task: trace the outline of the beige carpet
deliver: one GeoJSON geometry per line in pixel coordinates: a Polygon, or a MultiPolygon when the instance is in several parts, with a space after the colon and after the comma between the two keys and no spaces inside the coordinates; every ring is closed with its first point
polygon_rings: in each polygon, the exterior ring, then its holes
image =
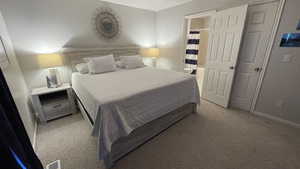
{"type": "MultiPolygon", "coordinates": [[[[202,102],[198,114],[193,114],[184,119],[131,153],[119,161],[113,169],[300,169],[300,130],[251,115],[245,112],[233,110],[226,110],[207,102],[202,102]]],[[[102,169],[103,167],[97,159],[96,144],[96,140],[90,136],[91,130],[87,122],[83,120],[80,114],[74,115],[50,122],[45,125],[40,125],[38,129],[37,142],[37,153],[44,165],[55,160],[60,159],[62,163],[62,169],[102,169]]]]}

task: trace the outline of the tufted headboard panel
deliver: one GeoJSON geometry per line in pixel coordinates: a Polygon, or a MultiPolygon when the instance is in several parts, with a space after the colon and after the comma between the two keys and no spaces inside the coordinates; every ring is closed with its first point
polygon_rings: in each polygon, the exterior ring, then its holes
{"type": "Polygon", "coordinates": [[[90,57],[105,56],[103,55],[113,54],[116,60],[119,60],[119,56],[122,56],[135,55],[140,53],[140,48],[135,46],[134,47],[130,47],[102,48],[64,48],[61,52],[62,57],[63,55],[65,65],[68,67],[68,72],[70,79],[72,73],[75,69],[74,68],[75,65],[79,63],[83,63],[83,58],[90,57]]]}

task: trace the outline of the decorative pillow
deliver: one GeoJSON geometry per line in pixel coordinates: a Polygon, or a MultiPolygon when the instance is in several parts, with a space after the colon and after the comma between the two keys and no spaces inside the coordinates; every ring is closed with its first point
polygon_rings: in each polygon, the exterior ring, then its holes
{"type": "Polygon", "coordinates": [[[113,56],[113,54],[110,54],[106,55],[99,55],[101,56],[97,55],[83,58],[83,61],[86,63],[88,63],[91,59],[100,57],[109,56],[113,56]]]}
{"type": "Polygon", "coordinates": [[[89,57],[83,58],[83,61],[86,63],[88,63],[90,59],[97,57],[98,57],[100,56],[97,56],[93,57],[89,57]]]}
{"type": "Polygon", "coordinates": [[[116,61],[116,66],[119,68],[124,68],[124,67],[121,61],[116,61]]]}
{"type": "Polygon", "coordinates": [[[128,69],[132,69],[146,66],[144,65],[142,57],[138,55],[134,55],[132,56],[120,56],[121,65],[125,68],[128,69]]]}
{"type": "Polygon", "coordinates": [[[102,56],[98,57],[90,58],[89,59],[88,63],[87,63],[89,71],[92,74],[102,73],[107,72],[111,72],[116,70],[116,64],[113,55],[108,55],[106,56],[102,56]]]}
{"type": "Polygon", "coordinates": [[[78,64],[75,66],[76,70],[82,74],[86,74],[90,72],[89,71],[87,63],[81,63],[79,64],[78,64]]]}

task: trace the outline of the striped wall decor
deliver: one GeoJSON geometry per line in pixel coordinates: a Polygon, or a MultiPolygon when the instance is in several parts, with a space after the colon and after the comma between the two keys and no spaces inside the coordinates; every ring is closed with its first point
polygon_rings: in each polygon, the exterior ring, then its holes
{"type": "Polygon", "coordinates": [[[186,50],[185,63],[185,69],[186,71],[191,73],[192,74],[196,74],[197,66],[197,62],[199,50],[200,36],[200,31],[190,31],[188,37],[186,50]]]}

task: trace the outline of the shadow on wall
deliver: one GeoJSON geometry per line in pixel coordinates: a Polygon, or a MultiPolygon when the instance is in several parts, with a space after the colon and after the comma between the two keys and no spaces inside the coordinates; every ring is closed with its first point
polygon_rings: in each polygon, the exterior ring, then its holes
{"type": "MultiPolygon", "coordinates": [[[[101,44],[89,43],[89,39],[87,35],[83,34],[79,36],[75,36],[71,38],[62,46],[60,50],[64,48],[101,48],[112,47],[116,47],[125,46],[124,43],[118,43],[118,39],[110,40],[106,40],[99,37],[95,33],[95,37],[99,39],[99,41],[105,41],[105,44],[101,44]]],[[[125,45],[128,46],[139,46],[138,44],[130,42],[129,42],[125,45]]]]}
{"type": "Polygon", "coordinates": [[[93,44],[95,43],[89,44],[89,39],[87,35],[85,34],[80,34],[82,35],[78,35],[74,37],[74,36],[67,41],[62,47],[63,48],[79,48],[92,47],[96,47],[97,45],[93,44]]]}

